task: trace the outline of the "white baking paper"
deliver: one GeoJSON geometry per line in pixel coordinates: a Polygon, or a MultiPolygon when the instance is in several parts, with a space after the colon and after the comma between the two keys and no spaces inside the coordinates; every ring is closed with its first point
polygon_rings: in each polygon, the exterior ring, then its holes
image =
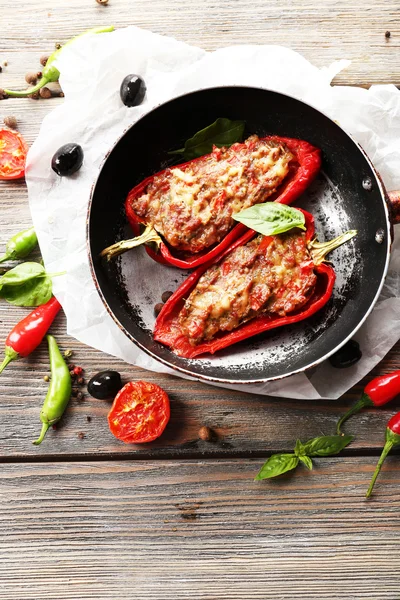
{"type": "MultiPolygon", "coordinates": [[[[54,279],[54,291],[66,314],[68,333],[84,343],[149,370],[177,374],[138,349],[120,330],[106,311],[92,280],[86,252],[86,217],[89,194],[105,155],[125,129],[156,105],[181,94],[201,88],[232,84],[262,87],[286,93],[311,104],[335,119],[360,142],[381,174],[387,189],[400,189],[400,91],[393,85],[374,86],[368,90],[348,87],[331,87],[331,79],[350,63],[342,60],[319,70],[296,52],[280,46],[236,46],[209,52],[132,26],[115,32],[90,36],[65,49],[56,64],[62,74],[61,81],[66,100],[44,119],[37,139],[29,151],[26,177],[31,211],[46,268],[51,272],[67,271],[67,275],[54,279]],[[52,155],[62,145],[73,140],[83,145],[85,156],[84,167],[72,177],[59,178],[50,168],[52,155]],[[123,77],[131,72],[140,74],[147,83],[147,95],[142,105],[130,109],[121,104],[118,91],[123,77]]],[[[337,398],[369,372],[382,358],[400,337],[400,247],[398,236],[394,243],[389,272],[380,298],[374,310],[356,336],[363,350],[363,358],[355,366],[339,372],[325,362],[310,375],[298,374],[282,380],[263,384],[223,386],[259,394],[306,399],[337,398]]]]}

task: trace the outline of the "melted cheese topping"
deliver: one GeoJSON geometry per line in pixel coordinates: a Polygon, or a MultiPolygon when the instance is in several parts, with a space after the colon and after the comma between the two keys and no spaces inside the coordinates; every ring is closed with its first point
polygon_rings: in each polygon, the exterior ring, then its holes
{"type": "Polygon", "coordinates": [[[235,224],[232,215],[250,206],[264,201],[273,194],[288,174],[289,164],[293,157],[287,147],[274,141],[259,140],[257,136],[252,136],[244,144],[235,144],[229,148],[215,149],[211,154],[182,166],[170,169],[155,177],[142,195],[132,201],[132,208],[141,219],[155,228],[171,246],[181,250],[197,253],[219,242],[235,224]]]}
{"type": "Polygon", "coordinates": [[[292,231],[285,234],[268,238],[259,235],[247,244],[234,250],[219,264],[211,267],[204,273],[191,293],[179,315],[179,325],[192,345],[211,339],[219,332],[230,331],[261,314],[272,313],[283,316],[302,306],[308,299],[315,285],[316,277],[313,271],[314,266],[306,244],[304,234],[292,231]]]}

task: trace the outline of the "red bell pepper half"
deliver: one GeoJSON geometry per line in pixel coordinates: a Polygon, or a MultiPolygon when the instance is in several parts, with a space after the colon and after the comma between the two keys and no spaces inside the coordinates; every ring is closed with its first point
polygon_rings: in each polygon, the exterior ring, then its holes
{"type": "MultiPolygon", "coordinates": [[[[203,265],[193,272],[190,275],[167,301],[156,320],[153,337],[157,341],[171,348],[177,355],[187,358],[193,358],[208,353],[212,354],[235,343],[269,330],[301,321],[313,315],[325,305],[331,297],[335,280],[335,273],[332,267],[322,262],[327,253],[343,243],[355,235],[354,231],[348,232],[326,243],[321,243],[313,241],[315,231],[313,215],[299,208],[305,216],[306,234],[306,241],[311,249],[314,265],[314,272],[317,276],[317,281],[312,295],[305,305],[283,317],[278,315],[270,314],[261,315],[229,332],[220,334],[212,340],[195,345],[191,345],[179,326],[178,317],[186,299],[194,288],[200,278],[210,265],[203,265]]],[[[249,242],[257,233],[252,230],[248,231],[234,242],[224,253],[210,264],[215,264],[236,248],[249,242]]]]}
{"type": "MultiPolygon", "coordinates": [[[[135,239],[120,242],[104,250],[101,254],[109,259],[139,244],[146,244],[146,250],[151,257],[159,263],[185,269],[196,268],[202,264],[209,263],[227,249],[231,247],[232,243],[246,232],[247,228],[241,224],[236,224],[222,241],[210,248],[195,254],[180,252],[166,244],[153,228],[149,224],[135,244],[135,239]]],[[[294,156],[289,166],[289,173],[280,187],[268,200],[290,205],[302,194],[315,178],[320,169],[321,163],[321,151],[306,141],[292,138],[273,136],[266,136],[261,140],[270,140],[285,144],[294,156]]],[[[140,226],[145,225],[131,208],[132,200],[140,196],[155,177],[159,176],[168,171],[167,169],[147,178],[132,189],[128,195],[125,204],[126,215],[135,235],[140,236],[140,226]]],[[[204,156],[174,167],[184,171],[189,168],[195,162],[204,160],[204,156]]]]}

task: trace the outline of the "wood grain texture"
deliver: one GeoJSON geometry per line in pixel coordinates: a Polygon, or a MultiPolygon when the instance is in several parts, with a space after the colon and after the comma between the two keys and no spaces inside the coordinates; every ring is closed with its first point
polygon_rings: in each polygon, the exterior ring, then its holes
{"type": "Polygon", "coordinates": [[[64,600],[145,598],[149,600],[185,600],[194,597],[200,600],[289,600],[295,599],[399,600],[400,516],[398,457],[391,457],[385,466],[373,499],[366,502],[364,495],[375,464],[372,458],[316,460],[314,472],[302,468],[277,480],[253,482],[261,461],[247,460],[194,462],[117,462],[28,465],[4,465],[1,472],[0,593],[2,600],[64,600]]]}
{"type": "MultiPolygon", "coordinates": [[[[29,358],[10,365],[1,377],[2,395],[0,406],[0,460],[47,460],[65,460],[70,457],[99,459],[109,456],[129,458],[208,457],[259,456],[267,452],[292,451],[298,436],[304,441],[316,436],[334,433],[337,419],[361,393],[362,383],[340,401],[303,401],[276,399],[232,391],[142,370],[126,364],[105,354],[83,346],[66,335],[63,317],[58,317],[53,330],[62,349],[70,348],[74,350],[73,362],[86,368],[85,377],[89,378],[98,370],[112,368],[120,371],[124,381],[143,379],[160,384],[168,393],[171,400],[171,420],[163,435],[153,443],[141,445],[125,444],[115,439],[109,431],[106,417],[111,403],[86,396],[82,401],[72,398],[66,413],[55,431],[50,430],[41,446],[33,446],[31,442],[37,437],[40,428],[39,413],[48,385],[42,377],[49,373],[47,349],[45,343],[29,358]],[[217,434],[213,442],[199,440],[198,431],[204,425],[209,426],[217,434]]],[[[384,433],[388,419],[400,406],[400,399],[386,408],[367,410],[350,421],[344,429],[357,437],[346,453],[351,455],[367,452],[379,453],[383,443],[384,433]]],[[[399,359],[395,357],[383,363],[376,372],[386,372],[399,359]]],[[[13,324],[5,317],[2,309],[3,320],[0,330],[6,332],[13,324]]]]}
{"type": "Polygon", "coordinates": [[[37,68],[40,54],[53,50],[55,42],[63,42],[81,30],[98,25],[112,23],[116,26],[136,25],[211,50],[226,46],[251,43],[284,45],[297,50],[318,66],[324,66],[339,58],[346,58],[352,61],[351,67],[336,78],[336,83],[363,85],[386,82],[400,84],[399,46],[400,42],[400,9],[397,3],[386,0],[367,1],[327,0],[320,2],[313,0],[234,0],[219,2],[203,0],[200,8],[197,2],[174,0],[134,0],[110,0],[108,5],[100,6],[93,0],[73,0],[53,2],[40,2],[36,0],[20,0],[12,6],[7,0],[0,0],[0,11],[3,26],[0,59],[7,58],[9,65],[0,82],[6,80],[8,85],[23,85],[22,72],[37,68]],[[384,37],[387,30],[391,32],[390,40],[384,37]]]}

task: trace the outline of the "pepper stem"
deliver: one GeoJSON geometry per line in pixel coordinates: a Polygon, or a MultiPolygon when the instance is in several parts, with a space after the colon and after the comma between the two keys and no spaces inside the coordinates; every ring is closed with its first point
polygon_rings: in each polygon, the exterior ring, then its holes
{"type": "Polygon", "coordinates": [[[351,416],[359,412],[363,408],[369,406],[374,406],[371,400],[367,394],[363,393],[360,399],[340,418],[337,423],[336,430],[336,435],[342,435],[341,427],[346,420],[351,416]]]}
{"type": "Polygon", "coordinates": [[[9,254],[5,254],[4,256],[0,258],[0,263],[2,263],[8,260],[9,258],[10,260],[10,256],[9,254]]]}
{"type": "Polygon", "coordinates": [[[314,263],[315,265],[321,264],[324,260],[326,255],[333,250],[351,239],[357,234],[357,230],[350,230],[340,235],[332,240],[325,242],[319,242],[315,239],[310,242],[308,246],[314,263]]]}
{"type": "Polygon", "coordinates": [[[389,453],[395,444],[392,440],[388,440],[385,444],[371,481],[370,485],[366,494],[366,498],[370,497],[372,493],[374,485],[379,474],[384,461],[389,453]]]}
{"type": "Polygon", "coordinates": [[[19,354],[9,346],[6,346],[5,351],[5,357],[3,361],[0,366],[0,374],[4,370],[11,361],[16,360],[19,356],[19,354]]]}
{"type": "Polygon", "coordinates": [[[38,91],[46,85],[50,81],[46,77],[42,77],[36,85],[31,88],[27,89],[29,90],[16,91],[5,89],[4,90],[4,91],[8,96],[13,97],[26,97],[38,91]]]}
{"type": "Polygon", "coordinates": [[[50,423],[43,423],[39,438],[31,443],[35,444],[33,445],[40,445],[44,438],[46,433],[50,426],[50,423]]]}
{"type": "Polygon", "coordinates": [[[162,242],[161,238],[154,229],[152,225],[147,225],[144,231],[140,236],[127,240],[123,240],[112,245],[103,250],[100,254],[100,257],[105,257],[107,261],[118,256],[131,249],[140,245],[152,242],[156,243],[158,248],[162,242]]]}

